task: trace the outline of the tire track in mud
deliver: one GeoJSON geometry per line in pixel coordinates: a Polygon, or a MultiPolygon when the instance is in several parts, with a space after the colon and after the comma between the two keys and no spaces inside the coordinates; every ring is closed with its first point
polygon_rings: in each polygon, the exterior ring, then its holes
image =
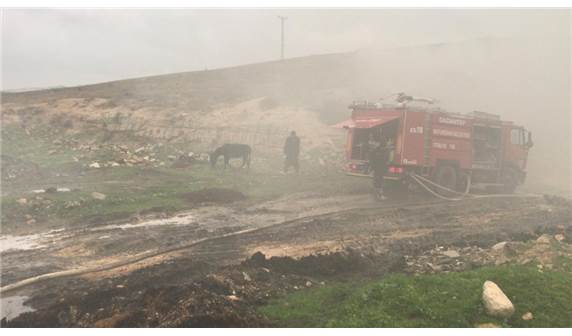
{"type": "MultiPolygon", "coordinates": [[[[153,258],[166,255],[193,248],[202,245],[209,247],[207,251],[196,251],[198,255],[218,254],[218,259],[230,256],[243,256],[234,249],[228,249],[228,244],[224,244],[224,240],[235,239],[234,245],[240,245],[241,240],[245,246],[248,240],[258,240],[263,241],[262,237],[257,238],[255,236],[274,229],[286,230],[290,227],[303,226],[308,223],[322,220],[332,217],[348,215],[356,216],[356,213],[372,211],[377,215],[381,215],[381,212],[398,209],[406,211],[422,208],[431,208],[440,205],[447,205],[452,203],[440,200],[432,200],[430,201],[422,201],[404,204],[396,203],[380,206],[358,207],[314,215],[306,216],[261,227],[246,229],[217,236],[200,239],[181,245],[170,248],[142,253],[133,257],[103,265],[92,267],[59,271],[40,275],[9,284],[0,288],[0,294],[5,294],[41,282],[53,279],[58,279],[106,271],[141,262],[153,258]]],[[[539,197],[538,195],[512,195],[512,198],[524,198],[539,197]]],[[[285,237],[273,237],[270,233],[271,239],[284,240],[285,237]]],[[[465,202],[456,202],[456,207],[465,202]]],[[[397,229],[389,227],[388,231],[397,229]]]]}
{"type": "MultiPolygon", "coordinates": [[[[59,271],[43,274],[22,280],[0,287],[0,294],[6,294],[25,287],[41,282],[52,279],[57,279],[82,275],[90,273],[96,273],[106,271],[117,268],[136,263],[159,256],[169,254],[183,250],[189,249],[198,245],[223,239],[268,230],[279,226],[294,225],[313,219],[363,210],[368,210],[375,209],[384,210],[404,207],[409,208],[438,205],[445,202],[437,200],[411,203],[406,205],[398,204],[390,204],[385,206],[373,207],[358,207],[314,215],[305,216],[262,227],[251,228],[225,234],[219,236],[202,238],[183,245],[161,250],[142,253],[134,257],[104,265],[92,267],[59,271]]],[[[201,252],[204,254],[209,252],[201,252]]]]}

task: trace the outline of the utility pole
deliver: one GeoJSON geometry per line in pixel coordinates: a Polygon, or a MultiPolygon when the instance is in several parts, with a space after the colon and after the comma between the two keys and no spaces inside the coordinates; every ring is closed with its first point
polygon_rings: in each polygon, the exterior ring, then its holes
{"type": "Polygon", "coordinates": [[[278,16],[278,17],[281,21],[281,58],[283,61],[284,57],[284,23],[287,18],[288,17],[282,16],[278,16]]]}

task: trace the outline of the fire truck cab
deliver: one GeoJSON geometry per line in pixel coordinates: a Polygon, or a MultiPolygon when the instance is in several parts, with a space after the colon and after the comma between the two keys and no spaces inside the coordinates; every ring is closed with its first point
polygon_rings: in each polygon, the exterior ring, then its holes
{"type": "Polygon", "coordinates": [[[413,173],[427,178],[442,186],[459,191],[465,190],[469,182],[472,188],[494,188],[510,193],[525,180],[528,151],[532,146],[532,135],[525,128],[508,121],[502,121],[498,115],[476,111],[468,114],[450,113],[438,108],[428,108],[412,107],[402,103],[394,104],[384,104],[364,102],[355,102],[349,106],[352,111],[351,118],[334,126],[334,127],[347,129],[346,156],[347,160],[346,171],[349,175],[370,176],[369,153],[376,145],[381,144],[389,148],[389,164],[384,180],[396,187],[406,187],[410,181],[406,178],[408,174],[413,173]]]}

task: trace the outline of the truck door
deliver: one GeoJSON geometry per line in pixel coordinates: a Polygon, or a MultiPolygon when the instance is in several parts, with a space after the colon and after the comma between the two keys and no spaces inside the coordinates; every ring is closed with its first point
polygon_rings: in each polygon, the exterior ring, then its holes
{"type": "Polygon", "coordinates": [[[527,132],[521,127],[512,127],[508,129],[509,133],[507,137],[508,138],[506,142],[504,160],[506,164],[517,167],[522,171],[526,170],[527,157],[529,146],[528,132],[527,132]]]}

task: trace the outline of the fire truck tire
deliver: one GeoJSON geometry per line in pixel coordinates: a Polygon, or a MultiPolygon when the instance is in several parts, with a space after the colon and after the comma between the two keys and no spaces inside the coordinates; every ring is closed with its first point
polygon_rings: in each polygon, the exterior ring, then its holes
{"type": "Polygon", "coordinates": [[[516,170],[508,168],[504,173],[502,179],[503,188],[503,192],[509,194],[514,193],[519,183],[518,174],[516,170]]]}
{"type": "Polygon", "coordinates": [[[458,173],[456,168],[452,166],[446,165],[441,165],[443,166],[438,166],[436,171],[435,178],[435,182],[440,185],[449,189],[456,190],[457,188],[458,173]]]}

